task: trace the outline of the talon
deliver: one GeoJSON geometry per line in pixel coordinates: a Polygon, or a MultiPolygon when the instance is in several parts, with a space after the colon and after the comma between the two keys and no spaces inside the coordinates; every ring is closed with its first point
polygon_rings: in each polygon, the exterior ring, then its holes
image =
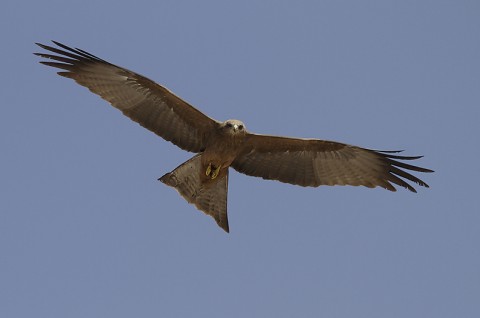
{"type": "Polygon", "coordinates": [[[211,170],[212,172],[212,167],[211,163],[210,163],[207,168],[206,171],[206,176],[210,176],[211,170]]]}
{"type": "Polygon", "coordinates": [[[218,175],[221,168],[221,166],[217,166],[219,167],[216,167],[211,176],[212,179],[215,179],[218,175]]]}

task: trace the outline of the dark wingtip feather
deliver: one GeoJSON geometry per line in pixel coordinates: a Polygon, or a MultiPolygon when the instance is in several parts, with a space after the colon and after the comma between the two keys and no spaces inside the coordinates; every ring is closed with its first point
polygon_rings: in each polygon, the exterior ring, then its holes
{"type": "Polygon", "coordinates": [[[390,154],[391,153],[400,153],[406,151],[404,150],[375,150],[371,149],[374,151],[380,153],[390,154]]]}
{"type": "Polygon", "coordinates": [[[35,42],[36,45],[44,49],[46,49],[47,46],[38,42],[35,42]]]}
{"type": "Polygon", "coordinates": [[[57,47],[50,46],[39,43],[34,43],[45,50],[58,54],[59,55],[55,55],[40,53],[34,53],[35,55],[46,58],[62,61],[62,59],[67,59],[66,63],[70,63],[93,62],[99,62],[107,64],[111,64],[106,61],[92,54],[80,49],[72,48],[57,41],[51,40],[57,47]]]}
{"type": "Polygon", "coordinates": [[[426,173],[430,173],[434,172],[433,170],[413,165],[407,164],[401,161],[410,160],[416,160],[424,157],[422,156],[406,156],[394,155],[395,153],[399,153],[404,150],[391,150],[387,151],[379,150],[371,150],[381,157],[385,163],[389,168],[387,177],[388,181],[397,185],[405,188],[414,193],[417,193],[416,189],[404,180],[405,179],[425,188],[429,188],[429,185],[422,180],[418,178],[407,172],[408,170],[413,171],[426,173]]]}
{"type": "Polygon", "coordinates": [[[387,154],[389,155],[383,154],[385,157],[394,159],[407,160],[415,160],[423,158],[423,156],[403,156],[393,155],[387,154]]]}
{"type": "Polygon", "coordinates": [[[52,40],[51,40],[54,44],[62,48],[70,51],[74,53],[77,53],[77,50],[70,47],[59,42],[52,40]]]}

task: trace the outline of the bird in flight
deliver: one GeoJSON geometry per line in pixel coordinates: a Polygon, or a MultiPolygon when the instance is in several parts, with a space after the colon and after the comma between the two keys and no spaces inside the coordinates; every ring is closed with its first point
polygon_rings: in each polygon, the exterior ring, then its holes
{"type": "Polygon", "coordinates": [[[244,123],[238,120],[228,120],[221,122],[210,118],[164,87],[141,75],[110,63],[83,50],[69,47],[53,40],[56,47],[35,43],[47,52],[33,54],[49,60],[39,62],[45,65],[60,69],[59,75],[70,78],[99,96],[137,123],[184,150],[198,154],[158,179],[163,183],[176,189],[186,200],[208,215],[212,216],[222,229],[229,233],[227,213],[228,176],[230,167],[244,174],[306,187],[317,187],[321,185],[341,185],[364,186],[371,188],[378,186],[396,192],[394,185],[403,187],[413,192],[417,192],[409,181],[428,188],[426,183],[409,172],[433,172],[432,170],[405,163],[405,161],[418,159],[423,156],[399,156],[397,151],[378,151],[337,142],[315,139],[306,139],[255,134],[247,131],[244,123]]]}

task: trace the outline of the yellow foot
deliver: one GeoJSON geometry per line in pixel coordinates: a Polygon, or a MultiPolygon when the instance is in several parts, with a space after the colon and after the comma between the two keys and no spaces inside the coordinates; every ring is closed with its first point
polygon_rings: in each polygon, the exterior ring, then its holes
{"type": "Polygon", "coordinates": [[[214,179],[218,176],[221,166],[218,166],[213,172],[211,175],[211,178],[214,179]]]}
{"type": "Polygon", "coordinates": [[[216,167],[214,166],[210,163],[207,168],[206,171],[206,176],[209,176],[212,180],[216,178],[220,172],[221,166],[216,167]],[[212,169],[213,166],[213,171],[212,169]]]}

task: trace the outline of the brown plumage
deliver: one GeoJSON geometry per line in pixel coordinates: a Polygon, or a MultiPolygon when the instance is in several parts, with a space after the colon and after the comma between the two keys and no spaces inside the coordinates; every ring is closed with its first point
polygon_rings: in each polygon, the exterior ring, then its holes
{"type": "Polygon", "coordinates": [[[422,156],[411,157],[395,155],[398,151],[376,151],[331,141],[260,135],[247,132],[243,123],[237,120],[217,121],[205,115],[164,87],[143,76],[108,62],[80,49],[74,49],[54,41],[58,48],[36,43],[42,48],[52,53],[35,53],[36,55],[53,61],[41,61],[40,63],[60,69],[59,75],[70,78],[104,99],[131,119],[182,149],[198,154],[169,173],[158,179],[177,190],[187,201],[214,218],[219,226],[229,233],[227,213],[228,173],[229,167],[248,175],[302,186],[343,185],[374,187],[380,186],[391,191],[396,191],[394,184],[417,192],[408,182],[409,181],[428,188],[428,184],[406,171],[433,172],[431,170],[404,163],[403,161],[418,159],[422,156]]]}

